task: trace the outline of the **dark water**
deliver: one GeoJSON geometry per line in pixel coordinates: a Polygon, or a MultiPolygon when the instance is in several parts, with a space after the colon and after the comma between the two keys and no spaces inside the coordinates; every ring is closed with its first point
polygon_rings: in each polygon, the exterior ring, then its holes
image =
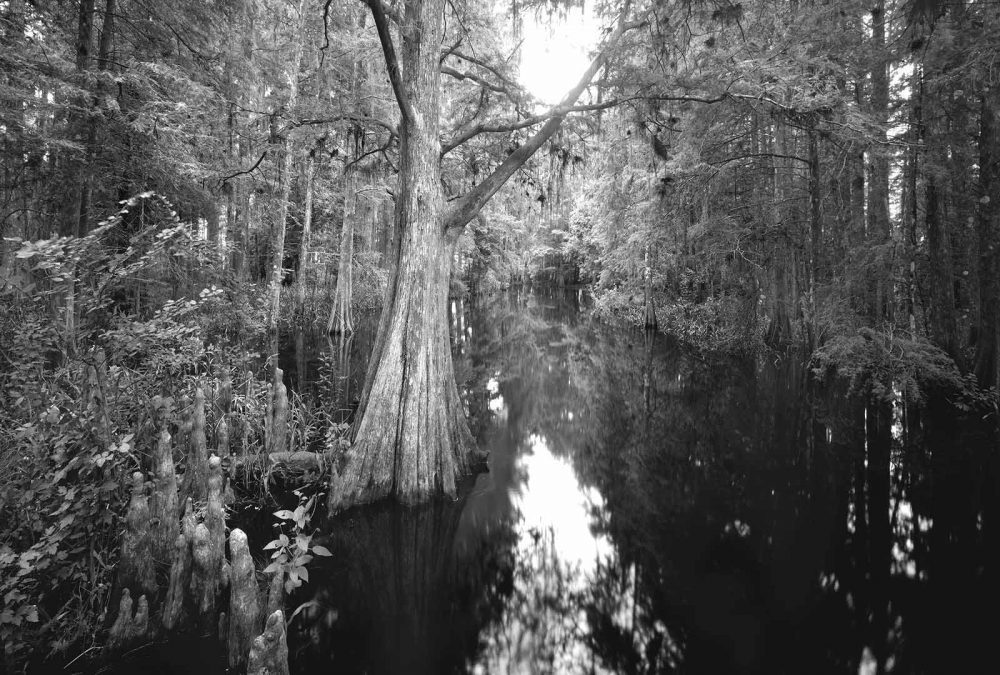
{"type": "MultiPolygon", "coordinates": [[[[941,405],[870,404],[818,387],[795,359],[706,360],[663,339],[597,325],[579,311],[579,295],[505,297],[473,307],[453,304],[452,334],[458,379],[478,438],[490,451],[489,472],[471,479],[461,499],[410,509],[387,505],[359,510],[325,526],[334,558],[312,564],[311,579],[290,604],[306,604],[293,620],[290,642],[294,673],[528,673],[765,672],[770,673],[995,672],[1000,518],[996,441],[985,428],[941,405]]],[[[363,379],[366,336],[340,350],[356,354],[353,363],[315,356],[328,347],[301,339],[295,385],[307,396],[337,398],[346,413],[363,379]]]]}

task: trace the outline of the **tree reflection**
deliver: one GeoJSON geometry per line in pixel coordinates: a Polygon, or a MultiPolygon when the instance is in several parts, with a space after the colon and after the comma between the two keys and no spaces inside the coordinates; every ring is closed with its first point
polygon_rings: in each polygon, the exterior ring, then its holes
{"type": "Polygon", "coordinates": [[[415,509],[387,504],[353,511],[328,524],[334,557],[330,567],[315,569],[312,585],[311,609],[302,613],[293,626],[290,642],[296,672],[313,672],[332,663],[338,673],[437,673],[464,672],[479,649],[479,629],[502,611],[511,588],[510,533],[494,530],[491,537],[473,541],[458,536],[464,502],[438,501],[415,509]],[[330,622],[330,611],[336,611],[336,621],[330,622]]]}
{"type": "Polygon", "coordinates": [[[610,329],[580,315],[574,298],[509,294],[472,308],[455,303],[452,330],[459,385],[489,459],[489,471],[471,480],[462,501],[413,510],[379,507],[358,512],[334,527],[337,550],[315,599],[341,613],[332,630],[315,629],[303,654],[330,654],[343,672],[856,672],[862,659],[884,671],[937,672],[958,670],[987,654],[998,624],[989,605],[997,590],[998,477],[995,430],[976,425],[939,401],[920,408],[911,401],[857,399],[834,387],[819,388],[798,357],[747,359],[708,357],[682,350],[661,336],[610,329]]]}

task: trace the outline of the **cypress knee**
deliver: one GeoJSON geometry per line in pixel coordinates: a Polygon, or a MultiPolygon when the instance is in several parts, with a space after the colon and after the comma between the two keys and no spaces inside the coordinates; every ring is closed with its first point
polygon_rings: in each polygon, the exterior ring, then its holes
{"type": "Polygon", "coordinates": [[[248,662],[247,675],[289,675],[288,654],[285,631],[283,611],[277,610],[269,616],[263,633],[254,640],[250,652],[248,662]]]}
{"type": "Polygon", "coordinates": [[[228,617],[228,659],[230,668],[240,669],[245,665],[257,625],[260,611],[254,565],[245,533],[239,529],[234,529],[229,536],[230,560],[230,597],[228,617]]]}

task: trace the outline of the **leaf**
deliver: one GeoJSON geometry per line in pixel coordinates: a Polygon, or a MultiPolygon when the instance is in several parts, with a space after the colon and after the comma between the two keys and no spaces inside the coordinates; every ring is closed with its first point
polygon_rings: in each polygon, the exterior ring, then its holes
{"type": "Polygon", "coordinates": [[[285,520],[290,520],[294,518],[294,515],[292,511],[285,509],[277,511],[272,514],[280,519],[285,520]]]}
{"type": "Polygon", "coordinates": [[[324,556],[332,556],[332,553],[325,547],[321,545],[314,545],[311,550],[315,555],[324,556]]]}
{"type": "Polygon", "coordinates": [[[281,564],[277,562],[273,562],[263,569],[263,574],[275,573],[281,569],[281,564]]]}
{"type": "Polygon", "coordinates": [[[305,609],[311,607],[319,607],[319,603],[314,600],[310,600],[298,606],[291,614],[288,619],[289,624],[295,617],[297,615],[305,609]]]}
{"type": "Polygon", "coordinates": [[[278,548],[281,545],[280,540],[275,539],[270,542],[263,547],[263,550],[269,550],[278,548]]]}

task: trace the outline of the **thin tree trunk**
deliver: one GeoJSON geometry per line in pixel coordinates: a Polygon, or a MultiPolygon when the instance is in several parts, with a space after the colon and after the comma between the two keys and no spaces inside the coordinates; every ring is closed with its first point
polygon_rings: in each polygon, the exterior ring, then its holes
{"type": "Polygon", "coordinates": [[[106,0],[105,9],[99,43],[98,58],[97,64],[99,69],[103,71],[111,70],[112,65],[111,56],[114,34],[114,28],[117,9],[117,0],[106,0]]]}
{"type": "Polygon", "coordinates": [[[299,266],[297,284],[297,302],[300,315],[304,316],[306,288],[309,270],[309,251],[311,236],[312,206],[315,160],[315,149],[309,153],[306,160],[305,175],[305,197],[302,235],[299,254],[299,266]]]}
{"type": "MultiPolygon", "coordinates": [[[[284,129],[280,137],[281,157],[279,187],[279,208],[276,222],[272,230],[271,247],[272,255],[269,278],[269,331],[276,331],[280,305],[280,292],[283,275],[283,264],[288,204],[290,195],[292,162],[294,153],[293,144],[288,137],[289,131],[284,129]]],[[[289,86],[288,97],[283,108],[288,111],[294,110],[298,95],[298,80],[302,57],[305,28],[305,0],[300,0],[298,6],[298,28],[295,35],[294,53],[290,67],[286,74],[289,86]]]]}
{"type": "Polygon", "coordinates": [[[975,373],[981,386],[1000,386],[1000,298],[1000,119],[1000,79],[994,76],[982,97],[979,146],[980,152],[980,197],[978,201],[977,228],[979,256],[979,320],[975,366],[975,373]]]}
{"type": "MultiPolygon", "coordinates": [[[[74,162],[76,191],[70,201],[70,207],[64,230],[66,234],[81,236],[86,233],[91,187],[91,181],[89,161],[90,150],[92,143],[91,131],[93,123],[86,119],[87,112],[74,113],[70,125],[75,128],[74,134],[84,147],[84,156],[74,162]]],[[[78,73],[82,73],[90,68],[95,8],[95,0],[80,0],[79,9],[75,64],[78,73]]],[[[89,97],[85,95],[84,100],[80,102],[83,110],[89,109],[90,105],[89,97]]]]}
{"type": "MultiPolygon", "coordinates": [[[[353,331],[353,270],[354,234],[357,211],[358,194],[357,185],[358,160],[363,150],[361,141],[364,137],[364,131],[355,122],[349,122],[345,134],[345,163],[343,177],[344,203],[336,285],[327,329],[328,333],[346,334],[353,331]]],[[[350,84],[352,98],[356,98],[366,74],[365,63],[356,60],[352,65],[352,72],[350,84]]],[[[367,12],[362,12],[359,18],[359,28],[364,28],[367,21],[367,12]]]]}
{"type": "MultiPolygon", "coordinates": [[[[885,0],[877,0],[871,11],[873,48],[875,52],[875,62],[871,71],[872,92],[871,97],[871,109],[877,125],[875,137],[878,142],[871,152],[870,175],[868,198],[868,240],[876,245],[887,244],[890,238],[889,199],[889,179],[888,158],[885,148],[886,133],[885,129],[888,122],[889,85],[888,80],[888,60],[886,52],[886,33],[885,0]]],[[[873,320],[880,321],[892,318],[892,305],[891,271],[880,257],[876,270],[873,320]]]]}
{"type": "Polygon", "coordinates": [[[651,245],[647,243],[644,249],[644,297],[645,303],[644,322],[646,330],[656,330],[658,326],[652,294],[652,278],[651,245]]]}
{"type": "Polygon", "coordinates": [[[955,339],[956,335],[954,309],[953,279],[950,248],[946,229],[942,221],[936,177],[932,173],[927,176],[925,189],[927,242],[929,262],[930,289],[929,326],[932,339],[954,358],[959,356],[955,339]]]}
{"type": "Polygon", "coordinates": [[[818,268],[821,257],[822,235],[822,216],[820,163],[817,133],[816,128],[810,128],[808,136],[809,180],[810,222],[810,240],[808,274],[808,292],[810,343],[814,345],[818,345],[819,331],[817,313],[816,288],[818,281],[818,268]]]}
{"type": "MultiPolygon", "coordinates": [[[[13,123],[5,131],[3,139],[5,161],[2,170],[3,183],[9,191],[3,202],[3,206],[10,204],[12,208],[11,213],[0,213],[0,266],[6,259],[6,237],[11,235],[29,238],[28,192],[32,181],[25,174],[27,168],[23,160],[24,116],[24,105],[20,98],[13,97],[2,103],[6,109],[4,117],[13,123]],[[16,205],[19,190],[22,206],[19,214],[16,205]]],[[[14,49],[21,49],[24,43],[26,22],[24,0],[13,0],[8,2],[4,18],[8,26],[8,43],[14,49]]],[[[4,73],[0,78],[0,82],[16,86],[16,76],[11,73],[4,73]]]]}
{"type": "MultiPolygon", "coordinates": [[[[353,331],[353,312],[352,308],[353,292],[353,263],[354,217],[353,208],[349,214],[345,203],[345,213],[342,226],[338,262],[338,271],[333,303],[327,327],[329,333],[349,333],[353,331]]],[[[353,202],[356,197],[352,193],[345,196],[345,202],[349,201],[353,202]]]]}

